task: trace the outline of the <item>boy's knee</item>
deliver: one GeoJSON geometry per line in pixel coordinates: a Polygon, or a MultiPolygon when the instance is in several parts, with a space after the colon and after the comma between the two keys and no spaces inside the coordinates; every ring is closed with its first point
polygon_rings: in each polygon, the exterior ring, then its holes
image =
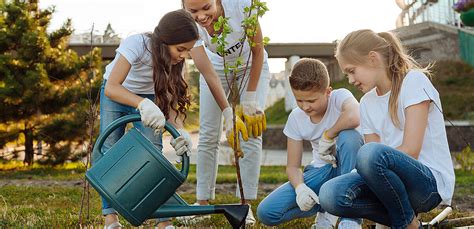
{"type": "Polygon", "coordinates": [[[339,147],[342,147],[344,144],[344,147],[348,147],[353,148],[358,150],[363,144],[363,140],[362,136],[359,132],[354,129],[347,129],[349,130],[344,130],[339,133],[338,138],[339,143],[339,147]]]}
{"type": "Polygon", "coordinates": [[[266,206],[266,205],[263,200],[257,208],[257,217],[260,223],[261,223],[268,226],[275,226],[281,223],[280,219],[282,218],[274,214],[274,211],[272,214],[271,207],[272,206],[266,206]],[[262,204],[263,202],[263,206],[262,204]]]}
{"type": "Polygon", "coordinates": [[[361,138],[361,134],[357,131],[354,129],[348,129],[340,131],[338,135],[339,137],[348,138],[357,138],[355,139],[361,138]]]}

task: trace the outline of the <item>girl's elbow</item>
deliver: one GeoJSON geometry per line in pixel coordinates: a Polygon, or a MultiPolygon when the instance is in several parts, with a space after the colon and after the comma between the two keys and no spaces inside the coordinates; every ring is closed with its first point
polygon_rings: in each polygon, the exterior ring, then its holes
{"type": "Polygon", "coordinates": [[[411,146],[403,145],[403,144],[399,147],[397,147],[398,150],[403,152],[417,160],[419,159],[419,157],[421,150],[421,145],[420,147],[416,146],[411,146]]]}
{"type": "Polygon", "coordinates": [[[106,85],[104,89],[104,94],[105,96],[110,97],[111,90],[110,89],[108,85],[106,85]]]}
{"type": "Polygon", "coordinates": [[[421,149],[422,148],[419,148],[411,150],[411,152],[408,152],[411,156],[417,160],[418,160],[420,155],[421,149]]]}
{"type": "Polygon", "coordinates": [[[104,88],[104,95],[110,98],[113,97],[113,85],[112,85],[108,82],[107,82],[104,88]]]}
{"type": "Polygon", "coordinates": [[[104,87],[104,95],[108,97],[110,96],[110,90],[107,85],[104,87]]]}

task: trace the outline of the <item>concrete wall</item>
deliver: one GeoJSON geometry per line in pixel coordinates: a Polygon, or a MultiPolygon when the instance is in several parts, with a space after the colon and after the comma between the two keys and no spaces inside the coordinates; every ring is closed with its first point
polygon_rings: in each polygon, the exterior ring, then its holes
{"type": "Polygon", "coordinates": [[[410,52],[421,64],[425,64],[440,60],[461,60],[459,47],[458,32],[456,27],[429,22],[425,22],[405,27],[402,27],[392,31],[397,34],[405,46],[410,52]]]}

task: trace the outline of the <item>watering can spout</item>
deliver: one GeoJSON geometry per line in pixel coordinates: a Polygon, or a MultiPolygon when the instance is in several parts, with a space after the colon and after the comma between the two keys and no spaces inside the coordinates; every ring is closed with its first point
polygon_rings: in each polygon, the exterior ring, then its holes
{"type": "Polygon", "coordinates": [[[180,216],[198,215],[215,214],[217,213],[224,214],[227,219],[233,228],[239,228],[244,222],[247,215],[249,209],[249,205],[194,205],[170,204],[166,204],[161,207],[153,214],[151,218],[160,218],[180,216]]]}
{"type": "Polygon", "coordinates": [[[222,212],[225,216],[233,228],[240,228],[240,227],[244,222],[249,210],[249,205],[216,205],[215,207],[217,211],[215,212],[222,212]]]}

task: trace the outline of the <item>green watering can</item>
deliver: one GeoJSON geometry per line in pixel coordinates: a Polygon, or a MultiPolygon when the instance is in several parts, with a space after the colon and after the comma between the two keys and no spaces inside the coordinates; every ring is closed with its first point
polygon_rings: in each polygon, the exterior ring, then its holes
{"type": "MultiPolygon", "coordinates": [[[[189,158],[185,153],[183,157],[181,171],[177,170],[147,138],[134,128],[131,129],[104,154],[101,150],[102,146],[109,135],[117,128],[130,122],[141,121],[140,115],[135,114],[122,117],[112,122],[98,138],[94,146],[93,153],[95,163],[86,173],[86,177],[89,182],[112,206],[119,213],[134,226],[139,226],[148,218],[160,218],[182,216],[212,214],[224,214],[233,228],[239,228],[244,222],[249,209],[249,205],[214,205],[200,206],[190,205],[174,192],[182,185],[188,176],[189,168],[189,158]]],[[[180,136],[178,131],[167,122],[164,128],[175,138],[180,136]]]]}

